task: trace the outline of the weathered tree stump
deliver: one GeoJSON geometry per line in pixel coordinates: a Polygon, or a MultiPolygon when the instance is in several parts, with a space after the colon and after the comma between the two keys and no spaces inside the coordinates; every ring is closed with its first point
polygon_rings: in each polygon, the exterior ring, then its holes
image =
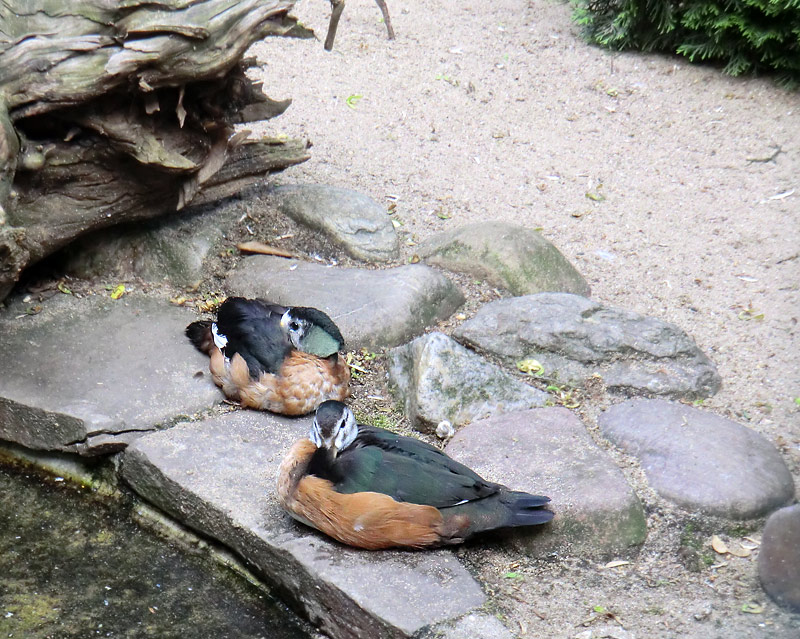
{"type": "Polygon", "coordinates": [[[308,159],[307,144],[298,140],[249,139],[244,131],[234,135],[234,124],[275,117],[291,103],[271,101],[245,75],[244,51],[255,41],[269,35],[307,37],[313,35],[287,15],[295,0],[70,0],[6,0],[0,4],[0,301],[7,295],[23,269],[89,231],[114,224],[158,216],[194,203],[204,203],[230,195],[267,174],[308,159]]]}

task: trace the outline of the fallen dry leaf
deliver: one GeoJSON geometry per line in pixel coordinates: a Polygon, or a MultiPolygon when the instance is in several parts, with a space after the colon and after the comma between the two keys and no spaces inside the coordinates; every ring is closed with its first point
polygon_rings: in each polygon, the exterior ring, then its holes
{"type": "Polygon", "coordinates": [[[751,550],[740,546],[732,546],[727,549],[731,555],[742,558],[749,557],[751,554],[751,550]]]}
{"type": "Polygon", "coordinates": [[[744,603],[741,609],[742,613],[755,614],[761,614],[764,610],[763,606],[755,602],[744,603]]]}
{"type": "Polygon", "coordinates": [[[724,541],[717,535],[712,535],[711,545],[713,550],[719,554],[725,554],[729,552],[728,548],[724,541]]]}
{"type": "Polygon", "coordinates": [[[603,566],[604,569],[608,569],[630,564],[630,561],[624,560],[615,560],[609,562],[603,566]]]}

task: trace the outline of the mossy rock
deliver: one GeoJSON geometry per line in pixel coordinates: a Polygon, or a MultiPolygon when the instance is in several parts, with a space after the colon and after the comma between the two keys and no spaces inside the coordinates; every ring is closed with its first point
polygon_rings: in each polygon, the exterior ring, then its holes
{"type": "Polygon", "coordinates": [[[548,291],[573,293],[588,296],[590,292],[589,284],[577,270],[554,245],[532,229],[511,224],[494,222],[490,225],[483,223],[470,224],[451,231],[437,234],[419,246],[418,254],[428,263],[455,272],[466,273],[503,288],[518,296],[548,291]]]}

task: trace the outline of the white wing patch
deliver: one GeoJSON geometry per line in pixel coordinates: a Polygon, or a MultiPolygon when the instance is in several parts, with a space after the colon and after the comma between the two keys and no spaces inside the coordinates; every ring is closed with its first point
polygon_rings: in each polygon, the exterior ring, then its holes
{"type": "Polygon", "coordinates": [[[226,336],[218,332],[217,324],[213,322],[211,327],[213,339],[215,344],[220,350],[224,349],[227,344],[227,340],[226,336]]]}

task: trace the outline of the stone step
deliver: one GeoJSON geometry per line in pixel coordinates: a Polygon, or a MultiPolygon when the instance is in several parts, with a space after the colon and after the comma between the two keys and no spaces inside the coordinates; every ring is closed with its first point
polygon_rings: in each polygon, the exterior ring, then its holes
{"type": "Polygon", "coordinates": [[[129,441],[145,432],[154,430],[174,420],[207,408],[223,398],[208,374],[208,358],[195,350],[183,334],[185,326],[196,318],[195,312],[171,305],[168,301],[129,294],[117,300],[101,295],[79,299],[70,295],[59,294],[43,303],[39,314],[21,316],[19,302],[0,313],[0,360],[6,373],[0,376],[0,438],[34,449],[73,452],[85,455],[110,453],[125,447],[129,441]]]}
{"type": "Polygon", "coordinates": [[[282,213],[320,233],[339,246],[353,258],[369,262],[385,262],[399,258],[399,241],[390,217],[385,207],[379,204],[369,196],[349,189],[320,184],[292,184],[272,187],[268,193],[269,201],[282,213]]]}
{"type": "Polygon", "coordinates": [[[579,419],[569,410],[559,407],[547,407],[507,413],[471,423],[460,430],[446,447],[446,452],[459,461],[469,466],[486,479],[504,484],[513,489],[549,496],[555,517],[551,523],[532,530],[520,529],[508,532],[509,542],[520,551],[531,556],[566,555],[601,558],[632,551],[645,541],[647,531],[644,512],[639,499],[609,455],[598,448],[579,419]]]}
{"type": "Polygon", "coordinates": [[[485,280],[492,285],[505,288],[515,295],[525,295],[548,291],[558,291],[588,296],[591,290],[586,280],[555,246],[535,230],[514,224],[494,221],[490,224],[483,222],[473,223],[433,235],[417,247],[416,252],[426,263],[456,272],[465,273],[485,280]]]}
{"type": "Polygon", "coordinates": [[[603,435],[620,448],[638,459],[652,488],[666,499],[688,510],[731,519],[748,519],[762,516],[790,502],[794,495],[794,484],[791,474],[776,448],[763,436],[742,425],[709,412],[678,403],[657,399],[633,399],[613,406],[599,416],[598,423],[603,435]]]}
{"type": "MultiPolygon", "coordinates": [[[[441,632],[450,637],[467,622],[459,618],[479,607],[486,601],[481,588],[449,550],[410,552],[393,551],[371,552],[348,548],[295,521],[277,505],[275,486],[279,464],[293,442],[308,432],[311,420],[307,417],[293,420],[250,411],[238,411],[200,422],[178,424],[169,430],[146,435],[129,446],[122,458],[122,476],[138,494],[186,525],[228,546],[242,556],[257,574],[289,596],[311,621],[333,639],[349,637],[409,637],[441,632]]],[[[466,627],[489,628],[490,635],[479,632],[473,637],[500,637],[492,620],[470,621],[466,627]]]]}
{"type": "Polygon", "coordinates": [[[442,274],[430,267],[418,264],[380,270],[359,268],[332,268],[319,264],[268,256],[258,255],[243,259],[225,280],[225,289],[228,294],[250,297],[262,297],[283,305],[312,306],[324,311],[334,320],[344,336],[346,349],[391,347],[404,343],[440,320],[448,318],[465,301],[462,292],[442,274]]]}
{"type": "Polygon", "coordinates": [[[554,383],[580,387],[599,374],[608,390],[626,393],[644,393],[678,398],[711,396],[720,389],[721,379],[714,365],[689,336],[678,327],[662,320],[622,309],[607,307],[582,296],[565,293],[541,293],[493,301],[482,306],[474,316],[454,331],[454,337],[467,345],[496,355],[512,368],[521,360],[533,358],[543,366],[542,378],[554,383]]]}
{"type": "Polygon", "coordinates": [[[550,395],[528,385],[440,332],[432,332],[421,336],[409,343],[391,350],[388,354],[388,376],[390,387],[413,427],[421,431],[432,433],[441,421],[446,420],[457,426],[495,414],[545,405],[550,395]]]}

